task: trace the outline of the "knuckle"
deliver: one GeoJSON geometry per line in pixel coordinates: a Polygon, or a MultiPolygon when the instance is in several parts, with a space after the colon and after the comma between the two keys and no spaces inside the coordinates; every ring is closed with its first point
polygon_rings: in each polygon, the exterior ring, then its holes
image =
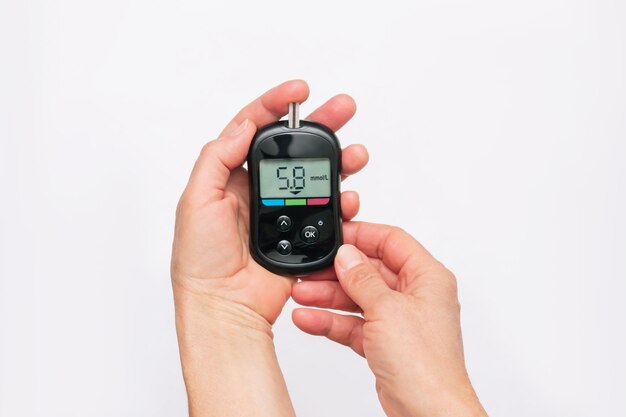
{"type": "Polygon", "coordinates": [[[200,204],[201,204],[196,196],[186,190],[185,190],[181,196],[178,202],[176,209],[176,216],[179,217],[192,213],[197,210],[200,204]]]}
{"type": "Polygon", "coordinates": [[[397,226],[393,226],[392,229],[392,234],[399,235],[404,235],[409,234],[401,227],[397,226]]]}
{"type": "Polygon", "coordinates": [[[177,205],[176,210],[176,215],[178,216],[187,211],[189,208],[191,204],[190,202],[190,198],[188,197],[187,193],[183,193],[180,198],[177,205]]]}
{"type": "Polygon", "coordinates": [[[452,307],[457,315],[459,315],[461,311],[461,305],[458,299],[459,298],[455,298],[453,302],[453,303],[452,307]]]}
{"type": "Polygon", "coordinates": [[[443,299],[449,302],[450,306],[456,310],[456,311],[460,311],[460,305],[458,297],[458,282],[456,276],[450,271],[444,268],[440,281],[441,292],[443,299]]]}
{"type": "Polygon", "coordinates": [[[444,273],[443,282],[446,288],[450,293],[455,295],[456,296],[458,292],[458,282],[456,276],[450,271],[446,269],[446,273],[444,273]]]}
{"type": "Polygon", "coordinates": [[[360,264],[352,269],[349,274],[350,281],[352,281],[353,285],[358,287],[370,285],[369,284],[372,280],[376,279],[378,274],[373,268],[368,265],[364,264],[360,264]]]}
{"type": "Polygon", "coordinates": [[[212,140],[203,145],[203,146],[200,152],[200,157],[203,158],[210,157],[213,153],[214,155],[216,144],[217,144],[216,140],[212,140]]]}
{"type": "Polygon", "coordinates": [[[424,273],[433,276],[438,284],[438,285],[446,294],[455,296],[458,292],[458,284],[457,279],[453,272],[446,268],[441,262],[435,260],[428,266],[424,267],[424,273]]]}

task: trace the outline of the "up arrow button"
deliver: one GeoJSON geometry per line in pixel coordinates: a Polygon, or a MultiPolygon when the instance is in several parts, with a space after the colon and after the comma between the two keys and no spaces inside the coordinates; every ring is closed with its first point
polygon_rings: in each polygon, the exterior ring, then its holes
{"type": "Polygon", "coordinates": [[[291,229],[292,223],[291,219],[287,216],[282,215],[278,218],[276,222],[277,227],[281,232],[285,232],[291,229]]]}

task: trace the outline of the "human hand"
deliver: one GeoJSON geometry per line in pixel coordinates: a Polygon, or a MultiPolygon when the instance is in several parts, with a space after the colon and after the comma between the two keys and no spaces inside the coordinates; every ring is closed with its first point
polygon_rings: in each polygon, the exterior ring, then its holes
{"type": "MultiPolygon", "coordinates": [[[[270,90],[242,109],[226,127],[219,138],[206,144],[202,150],[178,205],[171,266],[172,281],[177,300],[190,297],[199,303],[210,304],[211,308],[235,309],[236,320],[259,317],[270,324],[274,322],[289,296],[294,279],[273,274],[258,265],[250,256],[248,247],[249,197],[247,172],[243,167],[251,140],[257,127],[276,121],[287,112],[289,102],[302,102],[308,98],[309,90],[305,81],[296,80],[286,82],[270,90]]],[[[324,124],[333,130],[337,130],[353,116],[356,108],[353,99],[346,95],[339,95],[332,98],[312,113],[307,119],[324,124]]],[[[343,176],[354,174],[368,162],[367,150],[362,145],[350,145],[342,151],[343,176]]],[[[353,192],[343,192],[341,200],[341,208],[344,219],[351,219],[359,209],[358,195],[353,192]]]]}
{"type": "MultiPolygon", "coordinates": [[[[187,390],[190,416],[218,415],[223,417],[267,415],[292,417],[294,413],[274,349],[271,327],[289,297],[294,278],[276,275],[259,266],[249,254],[249,196],[247,172],[243,167],[256,127],[276,121],[287,112],[289,102],[303,102],[310,92],[305,82],[296,80],[284,83],[268,91],[239,112],[218,138],[204,146],[191,174],[188,184],[178,204],[171,267],[175,303],[176,323],[183,374],[187,390]]],[[[332,98],[311,114],[309,119],[323,124],[336,131],[351,118],[355,111],[355,102],[348,95],[339,95],[332,98]]],[[[352,145],[342,151],[343,177],[357,172],[366,164],[368,156],[364,146],[352,145]]],[[[350,220],[359,209],[358,194],[344,191],[341,197],[342,216],[350,220]]]]}
{"type": "Polygon", "coordinates": [[[376,389],[383,408],[388,416],[482,416],[486,415],[473,389],[465,368],[456,280],[453,274],[434,258],[410,235],[395,227],[357,222],[345,222],[344,227],[344,241],[349,244],[341,247],[335,259],[335,268],[308,277],[293,286],[292,298],[302,305],[362,313],[364,317],[336,314],[328,311],[303,308],[294,310],[292,320],[301,330],[314,335],[323,335],[334,341],[348,346],[366,359],[376,378],[376,389]]]}

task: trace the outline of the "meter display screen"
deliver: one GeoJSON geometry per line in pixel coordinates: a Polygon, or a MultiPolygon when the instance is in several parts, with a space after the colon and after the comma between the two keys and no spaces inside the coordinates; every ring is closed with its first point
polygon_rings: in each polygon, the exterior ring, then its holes
{"type": "Polygon", "coordinates": [[[259,164],[260,196],[263,199],[314,198],[331,197],[331,171],[330,160],[326,158],[305,158],[301,159],[262,159],[259,164]]]}

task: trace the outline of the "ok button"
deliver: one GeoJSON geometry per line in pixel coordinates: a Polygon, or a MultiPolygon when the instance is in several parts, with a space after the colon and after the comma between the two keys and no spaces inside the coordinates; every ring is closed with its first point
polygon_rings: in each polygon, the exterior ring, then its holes
{"type": "Polygon", "coordinates": [[[307,226],[302,229],[301,234],[301,239],[306,243],[312,243],[316,242],[319,238],[319,234],[318,229],[312,226],[307,226]]]}

